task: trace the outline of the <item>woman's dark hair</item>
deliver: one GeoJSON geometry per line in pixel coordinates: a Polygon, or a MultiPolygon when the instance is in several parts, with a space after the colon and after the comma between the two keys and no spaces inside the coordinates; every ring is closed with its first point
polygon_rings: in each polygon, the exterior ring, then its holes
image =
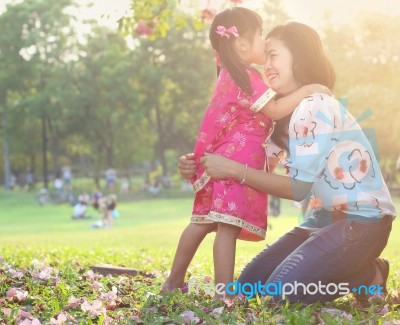
{"type": "MultiPolygon", "coordinates": [[[[294,79],[300,86],[313,83],[322,84],[332,90],[335,83],[335,72],[323,48],[321,40],[317,32],[312,28],[304,24],[296,22],[291,22],[286,24],[276,26],[267,34],[266,39],[272,38],[277,39],[283,42],[285,46],[290,52],[292,56],[292,70],[294,79]]],[[[282,148],[287,148],[288,132],[288,127],[291,115],[277,121],[274,133],[271,138],[275,144],[282,148]]]]}
{"type": "Polygon", "coordinates": [[[253,43],[254,35],[262,29],[262,19],[256,12],[242,7],[233,7],[235,8],[225,10],[215,16],[210,28],[209,37],[212,47],[219,55],[223,66],[227,69],[234,80],[239,87],[248,94],[251,95],[253,91],[249,77],[246,70],[248,66],[240,60],[233,47],[235,38],[232,34],[229,38],[220,35],[216,33],[218,26],[222,26],[228,29],[234,25],[237,29],[239,36],[245,38],[253,43]]]}

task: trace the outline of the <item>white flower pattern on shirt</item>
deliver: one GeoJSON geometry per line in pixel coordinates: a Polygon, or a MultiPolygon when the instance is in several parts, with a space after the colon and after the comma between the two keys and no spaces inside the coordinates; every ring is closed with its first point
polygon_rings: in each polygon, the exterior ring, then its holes
{"type": "MultiPolygon", "coordinates": [[[[366,135],[352,116],[338,101],[326,95],[316,94],[303,100],[293,113],[289,125],[289,151],[287,157],[281,160],[289,175],[294,179],[312,183],[310,207],[316,209],[324,209],[330,211],[339,211],[349,214],[354,214],[366,217],[378,216],[384,214],[395,215],[395,210],[388,190],[379,169],[374,151],[366,135]]],[[[271,143],[268,147],[268,156],[283,157],[284,151],[271,143]]]]}

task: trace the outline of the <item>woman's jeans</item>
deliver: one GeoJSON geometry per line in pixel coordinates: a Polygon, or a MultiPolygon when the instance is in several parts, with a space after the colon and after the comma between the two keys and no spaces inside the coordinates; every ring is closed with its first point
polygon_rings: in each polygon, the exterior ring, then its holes
{"type": "Polygon", "coordinates": [[[297,227],[283,236],[256,256],[245,268],[238,279],[241,284],[248,283],[253,284],[257,283],[272,284],[268,286],[271,290],[281,285],[289,283],[293,286],[287,285],[288,291],[297,283],[297,291],[284,295],[280,292],[271,295],[277,300],[286,299],[293,302],[313,303],[317,301],[326,302],[344,295],[343,290],[335,292],[335,288],[340,284],[349,289],[347,293],[362,285],[369,287],[375,275],[376,266],[374,261],[381,253],[386,246],[392,225],[392,217],[386,216],[376,222],[356,222],[343,219],[323,228],[317,229],[309,229],[297,227]],[[323,290],[315,290],[318,285],[325,286],[323,290]],[[310,285],[304,290],[301,284],[310,285]]]}

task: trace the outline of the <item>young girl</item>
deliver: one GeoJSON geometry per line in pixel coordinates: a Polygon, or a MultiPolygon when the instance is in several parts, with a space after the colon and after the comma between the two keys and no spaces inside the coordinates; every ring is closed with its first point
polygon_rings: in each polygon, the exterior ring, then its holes
{"type": "Polygon", "coordinates": [[[263,65],[266,59],[265,50],[265,42],[262,36],[262,20],[258,14],[245,8],[236,7],[219,13],[215,18],[211,26],[209,37],[216,56],[216,62],[218,66],[218,78],[215,90],[201,126],[194,150],[197,167],[196,174],[192,180],[193,187],[196,193],[191,222],[183,232],[179,242],[170,275],[163,285],[162,293],[183,287],[186,271],[200,243],[209,232],[216,231],[213,251],[215,278],[215,283],[226,284],[233,281],[236,245],[236,238],[252,241],[264,240],[267,223],[267,195],[244,185],[248,167],[266,170],[265,150],[264,145],[273,131],[273,119],[280,119],[291,113],[303,98],[317,91],[328,92],[325,87],[318,85],[308,85],[300,88],[288,96],[277,100],[273,99],[275,92],[266,85],[258,72],[251,64],[263,65]],[[225,181],[211,180],[199,162],[205,152],[212,152],[228,157],[244,164],[246,169],[242,180],[238,182],[230,180],[225,181]]]}

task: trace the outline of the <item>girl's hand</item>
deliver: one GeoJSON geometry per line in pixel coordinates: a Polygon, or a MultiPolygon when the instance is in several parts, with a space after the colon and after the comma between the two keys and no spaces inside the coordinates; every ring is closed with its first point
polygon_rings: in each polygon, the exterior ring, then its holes
{"type": "Polygon", "coordinates": [[[179,157],[178,168],[181,175],[184,179],[189,179],[193,176],[195,175],[196,167],[196,163],[193,152],[188,154],[182,155],[183,156],[179,157]]]}
{"type": "Polygon", "coordinates": [[[201,163],[209,176],[210,176],[214,179],[223,179],[236,178],[237,169],[241,167],[241,164],[220,155],[206,153],[200,160],[201,163]]]}
{"type": "Polygon", "coordinates": [[[319,84],[310,84],[305,86],[307,87],[307,92],[309,92],[309,96],[310,95],[314,93],[322,93],[326,94],[330,96],[332,96],[332,94],[331,90],[327,87],[323,85],[319,84]]]}

